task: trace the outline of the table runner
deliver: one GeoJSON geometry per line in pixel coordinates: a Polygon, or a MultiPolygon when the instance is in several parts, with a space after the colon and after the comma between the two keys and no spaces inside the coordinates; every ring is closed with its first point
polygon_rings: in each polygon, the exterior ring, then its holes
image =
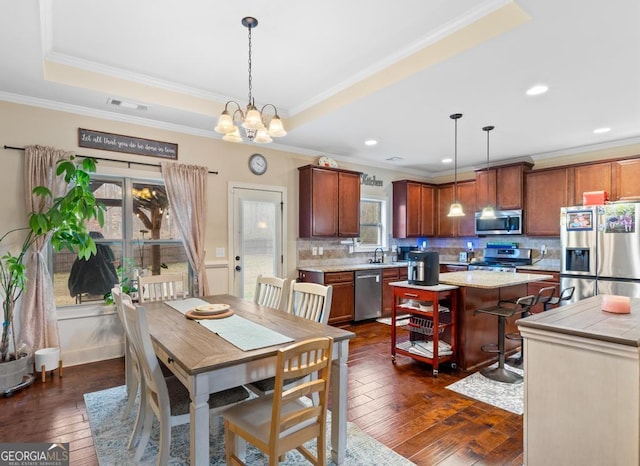
{"type": "Polygon", "coordinates": [[[188,298],[186,299],[175,300],[169,301],[165,301],[165,305],[166,304],[180,312],[184,314],[188,311],[194,309],[198,306],[210,304],[208,302],[198,298],[188,298]]]}
{"type": "MultiPolygon", "coordinates": [[[[293,339],[236,315],[225,318],[208,320],[198,320],[196,321],[209,330],[218,335],[243,351],[247,351],[294,341],[293,339]]],[[[187,299],[167,301],[164,303],[184,314],[197,306],[209,304],[208,302],[198,298],[187,298],[187,299]]]]}
{"type": "Polygon", "coordinates": [[[198,321],[202,326],[215,333],[243,351],[247,351],[294,341],[294,339],[281,334],[237,315],[233,315],[227,318],[198,321]]]}

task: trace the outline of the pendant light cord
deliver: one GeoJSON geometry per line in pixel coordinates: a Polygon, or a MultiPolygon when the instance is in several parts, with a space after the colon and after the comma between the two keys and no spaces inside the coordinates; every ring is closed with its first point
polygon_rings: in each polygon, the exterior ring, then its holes
{"type": "Polygon", "coordinates": [[[253,106],[252,97],[252,27],[250,24],[248,27],[248,100],[249,104],[253,106]]]}

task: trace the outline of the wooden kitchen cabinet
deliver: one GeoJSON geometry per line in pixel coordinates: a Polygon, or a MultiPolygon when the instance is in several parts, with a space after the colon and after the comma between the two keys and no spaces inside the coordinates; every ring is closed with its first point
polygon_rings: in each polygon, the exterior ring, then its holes
{"type": "Polygon", "coordinates": [[[640,158],[635,159],[621,160],[612,162],[612,183],[613,187],[610,200],[622,200],[632,198],[637,199],[640,195],[640,158]]]}
{"type": "Polygon", "coordinates": [[[526,173],[530,171],[534,164],[525,162],[492,168],[476,171],[476,193],[477,209],[480,210],[488,205],[492,205],[498,210],[504,210],[523,209],[525,193],[523,187],[526,173]]]}
{"type": "Polygon", "coordinates": [[[393,181],[393,238],[404,238],[434,236],[436,233],[435,222],[435,197],[436,187],[428,184],[407,180],[393,181]]]}
{"type": "MultiPolygon", "coordinates": [[[[399,281],[400,279],[400,268],[386,268],[382,270],[382,316],[387,317],[391,315],[393,304],[393,287],[388,284],[399,281]]],[[[406,267],[404,267],[405,271],[406,267]]]]}
{"type": "Polygon", "coordinates": [[[454,184],[446,185],[438,187],[438,237],[454,237],[475,236],[474,218],[476,206],[476,181],[466,181],[464,182],[459,182],[457,188],[457,201],[462,205],[465,215],[464,217],[448,217],[449,208],[454,199],[454,184]]]}
{"type": "Polygon", "coordinates": [[[570,205],[568,197],[569,183],[569,168],[555,168],[527,172],[526,177],[524,218],[525,232],[528,236],[560,236],[560,208],[570,205]]]}
{"type": "Polygon", "coordinates": [[[360,172],[309,165],[299,168],[299,238],[322,237],[357,237],[360,233],[360,172]]]}
{"type": "Polygon", "coordinates": [[[612,186],[611,182],[612,174],[611,162],[575,166],[570,168],[573,181],[572,185],[573,189],[570,192],[569,205],[582,205],[583,192],[600,191],[605,191],[611,195],[612,193],[612,186]]]}
{"type": "Polygon", "coordinates": [[[328,321],[329,325],[334,325],[348,323],[354,319],[355,313],[355,294],[354,271],[330,272],[313,272],[298,270],[298,281],[317,283],[324,285],[332,285],[332,298],[331,309],[328,321]]]}
{"type": "Polygon", "coordinates": [[[457,272],[461,271],[465,271],[469,270],[467,265],[445,264],[440,264],[440,273],[457,272]]]}

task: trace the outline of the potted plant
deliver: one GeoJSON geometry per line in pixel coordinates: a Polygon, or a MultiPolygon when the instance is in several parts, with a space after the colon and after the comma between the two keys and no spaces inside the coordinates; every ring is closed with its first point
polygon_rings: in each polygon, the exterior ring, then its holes
{"type": "MultiPolygon", "coordinates": [[[[96,167],[96,159],[86,158],[79,162],[72,156],[57,163],[56,176],[63,177],[69,188],[66,194],[53,200],[48,208],[46,201],[53,196],[48,187],[38,186],[33,189],[33,193],[41,198],[39,208],[28,215],[28,226],[10,230],[0,237],[0,244],[9,236],[20,232],[25,235],[20,248],[15,254],[9,250],[0,259],[0,291],[3,301],[3,318],[2,335],[0,343],[0,363],[16,362],[28,354],[20,354],[13,330],[15,304],[26,286],[26,269],[24,261],[30,248],[39,237],[49,235],[52,246],[58,250],[66,248],[72,251],[77,250],[78,257],[87,259],[96,252],[96,245],[90,236],[85,221],[95,218],[102,227],[105,206],[97,202],[90,186],[90,172],[94,172],[96,167]],[[10,339],[13,344],[15,354],[9,353],[10,339]]],[[[18,384],[22,381],[23,376],[19,375],[18,384]]]]}

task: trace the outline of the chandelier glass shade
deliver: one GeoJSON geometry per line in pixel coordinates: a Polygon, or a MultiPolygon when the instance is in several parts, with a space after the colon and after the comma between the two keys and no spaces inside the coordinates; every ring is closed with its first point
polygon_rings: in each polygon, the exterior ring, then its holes
{"type": "Polygon", "coordinates": [[[248,58],[249,82],[248,103],[245,110],[235,101],[228,101],[214,129],[217,133],[224,134],[222,139],[229,142],[242,142],[243,138],[238,127],[243,127],[247,140],[259,143],[271,143],[274,137],[281,137],[287,134],[274,104],[266,104],[260,110],[256,107],[252,92],[252,29],[258,26],[258,20],[252,17],[246,17],[242,19],[242,23],[248,30],[248,58]],[[267,126],[267,118],[265,112],[270,106],[274,111],[267,126]]]}
{"type": "Polygon", "coordinates": [[[486,132],[487,136],[487,167],[486,165],[487,173],[487,201],[488,205],[483,208],[481,215],[481,219],[492,219],[496,218],[495,211],[489,200],[489,135],[490,131],[494,129],[494,126],[486,126],[481,129],[486,132]]]}
{"type": "Polygon", "coordinates": [[[462,205],[458,202],[457,193],[457,122],[463,115],[459,113],[450,115],[450,118],[454,120],[454,183],[453,202],[450,206],[449,214],[448,212],[447,217],[460,217],[465,215],[462,205]]]}

